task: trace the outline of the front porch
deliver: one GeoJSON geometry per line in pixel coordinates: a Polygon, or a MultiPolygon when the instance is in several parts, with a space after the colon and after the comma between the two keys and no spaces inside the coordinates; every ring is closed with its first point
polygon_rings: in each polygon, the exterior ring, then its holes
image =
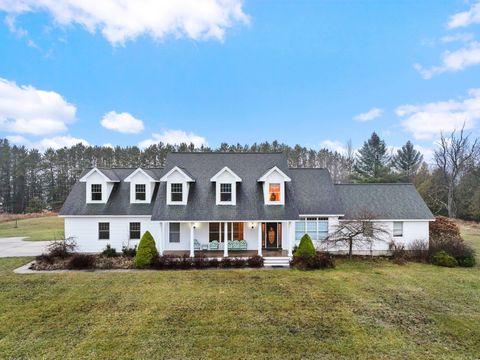
{"type": "Polygon", "coordinates": [[[160,254],[185,255],[192,257],[198,256],[217,257],[250,257],[256,255],[267,257],[291,257],[293,248],[295,244],[295,230],[293,221],[275,221],[233,222],[204,221],[200,222],[160,222],[160,238],[157,244],[160,254]]]}

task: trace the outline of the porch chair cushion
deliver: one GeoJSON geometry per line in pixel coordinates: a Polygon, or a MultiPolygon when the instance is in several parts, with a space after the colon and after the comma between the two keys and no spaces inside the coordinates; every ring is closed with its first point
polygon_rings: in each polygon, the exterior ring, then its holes
{"type": "Polygon", "coordinates": [[[239,246],[239,250],[247,250],[247,244],[246,240],[240,240],[239,242],[238,240],[239,246]]]}
{"type": "Polygon", "coordinates": [[[210,250],[218,250],[219,248],[219,242],[216,240],[212,241],[210,243],[210,250]]]}

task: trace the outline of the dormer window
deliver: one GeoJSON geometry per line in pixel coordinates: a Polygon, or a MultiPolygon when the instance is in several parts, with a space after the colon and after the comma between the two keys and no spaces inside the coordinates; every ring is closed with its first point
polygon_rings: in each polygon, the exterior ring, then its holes
{"type": "Polygon", "coordinates": [[[91,200],[94,201],[102,201],[102,185],[100,184],[92,184],[91,187],[91,200]]]}
{"type": "Polygon", "coordinates": [[[183,200],[183,184],[181,183],[171,183],[171,202],[182,202],[183,200]]]}
{"type": "Polygon", "coordinates": [[[281,200],[281,184],[279,183],[270,183],[269,186],[269,195],[268,195],[270,203],[271,202],[280,202],[281,200]]]}
{"type": "Polygon", "coordinates": [[[146,185],[144,184],[135,184],[135,200],[142,201],[146,200],[146,185]]]}
{"type": "Polygon", "coordinates": [[[223,202],[231,202],[232,200],[232,184],[230,183],[224,183],[220,184],[220,201],[223,202]]]}

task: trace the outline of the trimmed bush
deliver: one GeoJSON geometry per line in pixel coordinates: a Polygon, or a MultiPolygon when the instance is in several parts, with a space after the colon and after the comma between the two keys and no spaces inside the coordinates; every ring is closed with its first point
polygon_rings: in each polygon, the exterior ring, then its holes
{"type": "Polygon", "coordinates": [[[93,255],[88,254],[84,254],[78,253],[80,254],[74,254],[69,260],[67,264],[67,268],[70,269],[78,270],[85,269],[91,269],[95,267],[95,256],[93,255]]]}
{"type": "Polygon", "coordinates": [[[231,268],[233,266],[232,263],[232,259],[227,257],[220,259],[219,266],[221,268],[231,268]]]}
{"type": "Polygon", "coordinates": [[[136,256],[137,250],[137,245],[136,245],[132,248],[128,248],[130,247],[124,246],[122,248],[122,256],[129,258],[133,258],[136,256]]]}
{"type": "Polygon", "coordinates": [[[448,267],[454,267],[458,265],[458,264],[457,260],[446,252],[444,251],[438,251],[432,258],[432,263],[439,266],[448,267]]]}
{"type": "Polygon", "coordinates": [[[262,256],[256,255],[247,259],[247,266],[251,267],[252,268],[260,268],[264,266],[264,260],[262,256]]]}
{"type": "Polygon", "coordinates": [[[246,266],[247,262],[246,260],[238,257],[234,257],[232,261],[232,267],[237,268],[241,268],[246,266]]]}
{"type": "Polygon", "coordinates": [[[459,266],[464,267],[474,267],[476,263],[475,257],[473,256],[467,256],[463,257],[459,257],[455,259],[457,260],[459,266]]]}
{"type": "Polygon", "coordinates": [[[112,248],[110,244],[107,244],[105,248],[102,252],[101,255],[105,257],[117,257],[118,255],[115,248],[112,248]]]}
{"type": "Polygon", "coordinates": [[[335,263],[334,259],[331,255],[327,253],[317,252],[314,256],[306,257],[298,256],[294,256],[290,263],[290,267],[300,270],[311,270],[320,269],[335,268],[335,263]]]}
{"type": "Polygon", "coordinates": [[[134,259],[134,263],[137,268],[144,268],[150,266],[158,255],[155,242],[153,237],[149,231],[146,231],[143,235],[140,241],[136,255],[134,259]]]}
{"type": "Polygon", "coordinates": [[[301,257],[311,257],[315,256],[316,252],[315,248],[311,239],[309,235],[307,234],[306,234],[301,238],[300,243],[294,254],[294,256],[301,257]]]}

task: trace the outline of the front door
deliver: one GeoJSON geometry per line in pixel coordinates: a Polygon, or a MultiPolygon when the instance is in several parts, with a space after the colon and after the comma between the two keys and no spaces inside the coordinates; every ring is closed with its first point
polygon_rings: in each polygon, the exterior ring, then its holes
{"type": "Polygon", "coordinates": [[[265,244],[267,249],[274,249],[278,248],[278,228],[277,223],[266,223],[265,234],[265,244]]]}

